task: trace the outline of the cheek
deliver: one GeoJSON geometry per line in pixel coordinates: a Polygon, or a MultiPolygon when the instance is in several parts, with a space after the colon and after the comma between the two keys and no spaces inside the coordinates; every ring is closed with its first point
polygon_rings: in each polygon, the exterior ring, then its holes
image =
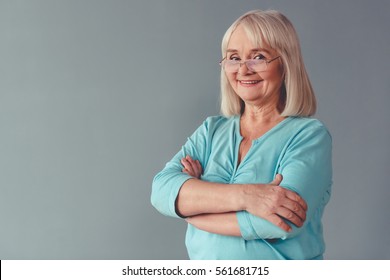
{"type": "Polygon", "coordinates": [[[235,74],[227,74],[227,78],[231,86],[235,89],[237,85],[235,84],[237,83],[236,76],[235,74]]]}
{"type": "Polygon", "coordinates": [[[281,71],[276,71],[272,72],[265,72],[263,75],[263,77],[266,82],[277,83],[282,83],[283,81],[283,77],[282,73],[279,72],[281,71]]]}
{"type": "Polygon", "coordinates": [[[272,72],[269,73],[272,75],[272,79],[275,80],[283,81],[284,79],[284,73],[283,73],[284,71],[282,66],[281,65],[277,65],[272,72]]]}

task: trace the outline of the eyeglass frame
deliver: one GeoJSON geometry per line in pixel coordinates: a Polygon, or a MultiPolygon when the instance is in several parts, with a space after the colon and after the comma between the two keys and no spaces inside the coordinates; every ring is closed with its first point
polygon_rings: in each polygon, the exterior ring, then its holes
{"type": "MultiPolygon", "coordinates": [[[[281,57],[280,54],[279,56],[269,59],[270,60],[262,59],[258,60],[259,61],[264,61],[265,64],[266,62],[266,69],[261,71],[253,71],[253,69],[250,69],[247,64],[248,61],[258,61],[256,60],[258,59],[250,59],[243,61],[238,61],[237,65],[238,64],[239,65],[238,70],[233,72],[228,72],[231,73],[237,73],[241,67],[241,65],[245,64],[249,71],[256,72],[256,73],[261,72],[265,72],[268,66],[268,64],[277,59],[281,57]]],[[[223,64],[224,61],[227,61],[227,56],[225,56],[219,63],[220,66],[226,71],[222,64],[223,64]]]]}

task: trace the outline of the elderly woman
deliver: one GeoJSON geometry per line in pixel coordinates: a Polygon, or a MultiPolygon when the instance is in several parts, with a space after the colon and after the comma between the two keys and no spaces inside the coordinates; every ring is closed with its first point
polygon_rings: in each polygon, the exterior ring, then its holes
{"type": "Polygon", "coordinates": [[[222,99],[221,104],[222,116],[208,117],[188,140],[183,147],[154,178],[152,192],[152,203],[162,214],[183,219],[188,223],[186,245],[190,259],[322,259],[325,247],[321,221],[325,206],[329,200],[332,182],[331,149],[331,137],[325,126],[319,121],[311,117],[316,111],[316,100],[304,66],[297,35],[290,21],[279,12],[255,10],[247,13],[237,19],[227,31],[222,41],[221,82],[222,99]]]}

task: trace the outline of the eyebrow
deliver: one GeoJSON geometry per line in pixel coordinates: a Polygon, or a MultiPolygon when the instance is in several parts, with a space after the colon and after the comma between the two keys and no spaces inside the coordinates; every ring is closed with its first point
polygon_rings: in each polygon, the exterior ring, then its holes
{"type": "MultiPolygon", "coordinates": [[[[262,51],[260,52],[267,52],[265,53],[270,54],[270,52],[265,49],[255,48],[257,49],[253,49],[252,48],[251,53],[262,51]]],[[[233,52],[238,52],[238,50],[234,49],[228,49],[227,48],[226,53],[233,52]]]]}

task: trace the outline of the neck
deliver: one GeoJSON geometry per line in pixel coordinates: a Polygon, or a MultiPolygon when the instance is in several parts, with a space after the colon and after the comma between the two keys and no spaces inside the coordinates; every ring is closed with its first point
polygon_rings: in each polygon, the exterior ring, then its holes
{"type": "Polygon", "coordinates": [[[283,119],[279,112],[275,106],[255,106],[246,104],[245,109],[242,115],[242,120],[246,122],[255,123],[271,123],[278,122],[283,119]]]}
{"type": "Polygon", "coordinates": [[[240,132],[244,139],[249,140],[257,139],[265,133],[284,119],[275,107],[262,107],[246,106],[244,111],[240,119],[240,132]]]}

